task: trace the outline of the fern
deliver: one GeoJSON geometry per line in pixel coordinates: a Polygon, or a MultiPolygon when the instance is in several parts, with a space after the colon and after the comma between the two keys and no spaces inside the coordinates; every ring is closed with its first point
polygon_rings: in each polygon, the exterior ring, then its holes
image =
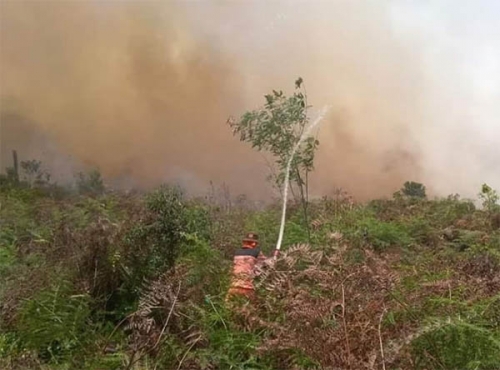
{"type": "Polygon", "coordinates": [[[299,280],[301,276],[304,277],[312,276],[320,271],[319,266],[324,256],[323,251],[312,251],[310,245],[306,244],[297,244],[291,246],[285,251],[281,255],[275,263],[262,270],[259,275],[259,280],[256,285],[257,288],[262,288],[269,293],[274,293],[278,295],[288,287],[288,282],[295,280],[299,280]]]}
{"type": "Polygon", "coordinates": [[[312,230],[316,231],[322,228],[326,223],[327,222],[323,216],[312,221],[310,226],[312,230]]]}
{"type": "Polygon", "coordinates": [[[437,367],[448,369],[496,369],[500,368],[500,340],[494,332],[485,328],[459,320],[452,320],[454,321],[442,322],[438,321],[422,330],[417,336],[413,338],[411,343],[412,351],[416,361],[417,369],[423,369],[437,367]]]}
{"type": "Polygon", "coordinates": [[[178,315],[175,310],[178,296],[180,291],[180,285],[178,291],[174,293],[173,284],[175,281],[174,276],[170,273],[166,273],[156,280],[143,283],[143,289],[141,293],[137,310],[131,315],[125,328],[126,330],[131,332],[133,342],[135,347],[139,348],[154,344],[156,346],[156,342],[166,329],[167,324],[171,317],[178,315]]]}

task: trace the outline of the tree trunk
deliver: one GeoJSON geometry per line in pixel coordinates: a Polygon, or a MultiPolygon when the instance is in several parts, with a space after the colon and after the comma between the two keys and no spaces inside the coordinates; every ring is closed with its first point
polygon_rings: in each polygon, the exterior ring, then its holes
{"type": "Polygon", "coordinates": [[[19,181],[19,173],[18,160],[17,151],[15,150],[12,151],[13,159],[13,165],[15,181],[17,184],[19,181]]]}
{"type": "Polygon", "coordinates": [[[297,175],[299,188],[300,190],[301,200],[304,217],[305,226],[307,231],[308,239],[309,244],[311,241],[310,230],[308,216],[308,205],[307,194],[305,194],[304,188],[304,184],[305,184],[300,175],[298,168],[296,168],[297,175]]]}

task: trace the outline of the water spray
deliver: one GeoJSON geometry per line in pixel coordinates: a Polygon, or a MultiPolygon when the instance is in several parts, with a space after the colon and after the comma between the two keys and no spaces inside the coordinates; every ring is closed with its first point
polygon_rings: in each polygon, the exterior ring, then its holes
{"type": "Polygon", "coordinates": [[[305,130],[292,150],[287,164],[285,176],[283,197],[283,201],[281,221],[279,235],[274,254],[275,259],[280,252],[284,232],[286,213],[288,193],[289,183],[290,168],[294,157],[297,150],[305,139],[309,136],[310,132],[321,122],[325,115],[329,107],[325,106],[320,112],[318,116],[312,124],[305,130]]]}

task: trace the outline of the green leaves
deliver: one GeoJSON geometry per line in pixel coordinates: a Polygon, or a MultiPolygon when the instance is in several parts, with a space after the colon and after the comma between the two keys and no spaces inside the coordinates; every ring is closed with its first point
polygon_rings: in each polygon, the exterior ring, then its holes
{"type": "MultiPolygon", "coordinates": [[[[282,91],[272,90],[272,93],[265,95],[265,103],[263,107],[257,110],[247,112],[242,115],[239,121],[230,123],[234,135],[239,135],[240,141],[248,142],[253,148],[270,153],[275,159],[275,163],[279,169],[278,174],[274,179],[278,187],[282,186],[284,179],[284,170],[294,147],[299,141],[308,123],[307,110],[307,98],[305,93],[300,90],[303,84],[303,79],[299,77],[295,82],[295,88],[299,91],[290,96],[286,96],[282,91]]],[[[305,140],[297,151],[292,164],[291,180],[300,186],[304,185],[304,177],[313,169],[314,155],[319,143],[317,139],[309,137],[305,140]]]]}
{"type": "Polygon", "coordinates": [[[413,354],[415,358],[415,364],[417,369],[439,368],[446,369],[497,369],[500,365],[500,342],[498,337],[492,332],[483,327],[466,322],[459,319],[454,321],[444,322],[437,322],[425,330],[422,335],[414,339],[411,344],[413,354]]]}
{"type": "Polygon", "coordinates": [[[382,222],[373,217],[368,217],[358,222],[358,237],[361,237],[371,244],[376,251],[383,251],[387,248],[395,246],[405,248],[413,243],[413,239],[407,232],[404,226],[396,222],[382,222]]]}
{"type": "Polygon", "coordinates": [[[426,197],[426,188],[423,184],[411,181],[406,181],[408,182],[405,182],[403,187],[400,191],[401,194],[407,197],[425,199],[426,197]]]}
{"type": "Polygon", "coordinates": [[[483,184],[481,190],[480,194],[479,192],[479,197],[482,202],[483,208],[488,211],[491,212],[495,211],[500,209],[500,207],[498,204],[499,197],[497,192],[488,185],[487,184],[483,184]]]}
{"type": "Polygon", "coordinates": [[[288,97],[281,91],[272,90],[271,94],[265,95],[266,103],[262,108],[244,114],[238,122],[229,121],[235,135],[239,134],[240,140],[250,143],[253,148],[270,153],[274,157],[278,172],[271,168],[272,175],[270,178],[274,180],[274,185],[281,191],[285,181],[289,181],[292,194],[295,196],[292,184],[295,184],[298,188],[304,214],[304,220],[308,233],[308,239],[310,239],[308,216],[308,174],[313,170],[314,154],[319,144],[318,140],[308,137],[301,140],[308,125],[307,110],[308,106],[306,93],[301,91],[303,79],[299,77],[295,82],[295,87],[298,91],[288,97]]]}
{"type": "Polygon", "coordinates": [[[73,287],[63,278],[60,283],[42,292],[37,296],[25,302],[20,315],[18,327],[20,337],[24,348],[37,351],[41,357],[45,357],[51,361],[57,361],[84,346],[85,336],[88,330],[88,322],[90,314],[89,299],[87,294],[71,295],[73,287]]]}
{"type": "Polygon", "coordinates": [[[179,249],[183,238],[182,233],[186,231],[188,223],[186,202],[182,190],[178,187],[163,186],[146,197],[146,206],[149,212],[148,217],[135,226],[135,228],[131,230],[127,238],[127,242],[131,247],[131,255],[133,263],[130,264],[136,267],[135,271],[140,275],[139,280],[148,275],[161,273],[174,265],[175,260],[179,253],[179,249]]]}

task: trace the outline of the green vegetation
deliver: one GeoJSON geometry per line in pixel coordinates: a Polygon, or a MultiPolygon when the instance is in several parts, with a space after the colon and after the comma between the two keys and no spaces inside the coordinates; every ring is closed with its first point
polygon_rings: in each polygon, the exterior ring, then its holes
{"type": "Polygon", "coordinates": [[[403,188],[394,195],[400,197],[402,196],[418,198],[426,198],[426,189],[424,185],[422,184],[411,181],[407,182],[405,182],[403,188]]]}
{"type": "Polygon", "coordinates": [[[392,369],[500,369],[500,228],[494,221],[498,214],[496,193],[486,185],[482,188],[482,209],[455,196],[431,201],[421,194],[422,184],[408,183],[391,199],[358,204],[344,193],[310,203],[310,243],[300,204],[291,202],[282,257],[257,279],[257,302],[231,306],[224,301],[230,278],[232,252],[247,229],[260,232],[265,252],[270,253],[279,229],[279,207],[273,204],[258,210],[213,191],[205,200],[187,198],[179,187],[164,186],[150,193],[129,195],[106,191],[98,173],[80,176],[78,191],[69,192],[48,183],[48,177],[38,176],[41,167],[38,162],[27,162],[20,167],[31,176],[20,175],[20,181],[4,176],[0,189],[0,369],[317,369],[321,368],[392,369]]]}

